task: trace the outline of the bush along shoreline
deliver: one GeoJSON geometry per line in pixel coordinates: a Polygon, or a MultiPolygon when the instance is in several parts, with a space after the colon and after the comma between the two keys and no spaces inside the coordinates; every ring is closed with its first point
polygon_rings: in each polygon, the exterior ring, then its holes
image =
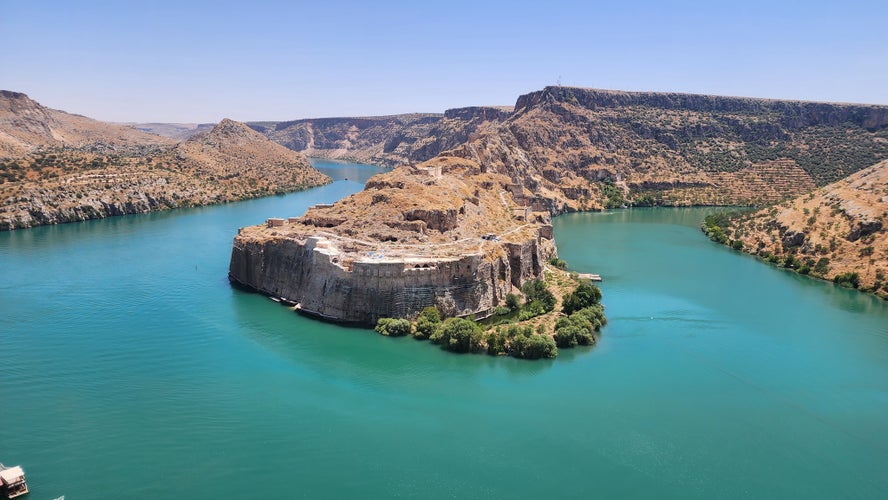
{"type": "Polygon", "coordinates": [[[427,307],[416,317],[411,320],[403,318],[380,318],[374,330],[385,337],[411,336],[415,339],[438,345],[444,350],[456,353],[484,353],[494,356],[509,356],[521,359],[549,359],[557,357],[559,349],[594,345],[601,329],[607,322],[601,302],[602,296],[601,290],[589,281],[578,279],[576,274],[564,271],[565,264],[561,261],[546,270],[544,280],[529,281],[521,287],[521,296],[509,293],[505,298],[503,306],[497,307],[493,316],[477,322],[472,318],[443,318],[436,307],[427,307]]]}
{"type": "Polygon", "coordinates": [[[785,250],[781,253],[747,247],[740,239],[740,231],[734,226],[734,219],[745,215],[740,212],[730,212],[707,215],[700,229],[712,241],[753,256],[776,267],[788,270],[798,274],[830,282],[841,287],[853,289],[872,294],[888,301],[888,295],[877,293],[886,279],[880,272],[876,273],[876,285],[870,288],[862,287],[859,272],[851,271],[837,273],[830,278],[831,264],[831,258],[825,255],[829,249],[816,247],[813,253],[804,254],[799,252],[797,246],[783,244],[785,250]]]}

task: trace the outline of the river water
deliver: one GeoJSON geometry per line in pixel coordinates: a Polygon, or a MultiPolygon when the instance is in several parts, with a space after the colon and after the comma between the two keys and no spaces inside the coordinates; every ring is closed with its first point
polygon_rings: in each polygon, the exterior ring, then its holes
{"type": "Polygon", "coordinates": [[[368,330],[340,327],[303,318],[263,297],[230,288],[226,276],[231,240],[239,227],[303,213],[313,203],[333,201],[361,189],[374,167],[320,162],[337,182],[301,193],[225,205],[0,233],[0,462],[24,465],[34,498],[330,498],[447,497],[451,498],[616,497],[679,498],[885,498],[888,486],[888,303],[784,272],[706,240],[698,228],[707,209],[645,209],[561,216],[554,223],[560,254],[575,271],[600,273],[609,322],[597,347],[565,350],[552,362],[445,353],[422,341],[383,338],[368,330]]]}

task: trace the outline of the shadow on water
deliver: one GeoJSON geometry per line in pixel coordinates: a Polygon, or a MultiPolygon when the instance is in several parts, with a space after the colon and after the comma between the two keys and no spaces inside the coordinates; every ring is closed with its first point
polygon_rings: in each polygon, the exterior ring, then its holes
{"type": "MultiPolygon", "coordinates": [[[[257,344],[294,364],[328,376],[372,378],[384,373],[391,375],[419,373],[430,376],[450,371],[461,377],[473,377],[490,370],[504,370],[513,375],[533,375],[552,367],[552,360],[527,361],[506,357],[493,357],[482,354],[457,354],[448,352],[427,341],[419,341],[408,337],[398,338],[387,338],[379,335],[371,328],[338,325],[299,315],[290,308],[276,303],[259,294],[232,288],[232,307],[241,331],[257,344]]],[[[565,359],[571,359],[575,353],[566,351],[565,359]]]]}

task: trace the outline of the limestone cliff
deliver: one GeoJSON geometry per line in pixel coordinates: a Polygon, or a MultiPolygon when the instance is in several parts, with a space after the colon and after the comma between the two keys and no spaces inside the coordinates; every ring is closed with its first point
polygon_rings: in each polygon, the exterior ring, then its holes
{"type": "Polygon", "coordinates": [[[441,157],[417,166],[405,166],[370,179],[364,191],[329,206],[315,206],[300,217],[269,219],[265,225],[243,228],[234,239],[229,276],[232,281],[252,289],[299,304],[301,311],[337,321],[372,324],[380,317],[408,317],[428,306],[437,306],[446,316],[488,315],[517,284],[541,275],[544,262],[555,253],[549,215],[516,209],[518,205],[505,188],[512,182],[507,176],[485,173],[474,161],[441,157]]]}
{"type": "Polygon", "coordinates": [[[475,160],[491,171],[508,172],[516,182],[532,191],[537,204],[547,204],[557,211],[637,204],[689,205],[694,204],[732,205],[765,204],[803,193],[857,171],[888,156],[888,106],[818,103],[667,93],[609,91],[559,87],[551,87],[519,97],[512,116],[450,153],[475,160]]]}
{"type": "Polygon", "coordinates": [[[309,156],[333,159],[345,159],[393,167],[401,164],[422,162],[467,141],[489,124],[499,122],[509,116],[511,108],[499,107],[469,107],[448,110],[443,114],[410,114],[381,117],[308,119],[286,122],[259,122],[249,124],[254,128],[280,144],[309,156]]]}
{"type": "Polygon", "coordinates": [[[211,204],[296,190],[329,182],[329,178],[314,169],[302,155],[272,142],[243,124],[225,119],[212,130],[180,143],[127,127],[99,122],[91,119],[44,108],[23,94],[2,91],[0,98],[0,172],[0,230],[6,230],[191,206],[211,204]]]}
{"type": "Polygon", "coordinates": [[[252,125],[277,142],[310,155],[350,159],[386,165],[420,162],[441,154],[472,159],[489,171],[512,177],[514,194],[551,213],[628,205],[764,205],[804,193],[841,178],[888,157],[888,106],[840,104],[652,92],[627,92],[561,87],[549,87],[519,97],[513,110],[481,107],[449,110],[443,115],[405,115],[377,118],[343,118],[257,124],[252,125]]]}
{"type": "Polygon", "coordinates": [[[710,223],[709,234],[715,239],[784,267],[824,279],[833,280],[888,298],[888,196],[888,161],[883,161],[837,182],[830,184],[811,193],[753,213],[710,223]]]}

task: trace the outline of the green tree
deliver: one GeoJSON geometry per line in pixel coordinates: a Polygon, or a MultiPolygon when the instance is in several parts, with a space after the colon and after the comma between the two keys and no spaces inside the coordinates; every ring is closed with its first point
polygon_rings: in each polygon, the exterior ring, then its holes
{"type": "Polygon", "coordinates": [[[533,334],[527,337],[520,335],[510,340],[509,347],[509,351],[510,355],[517,358],[528,359],[553,358],[557,356],[557,347],[554,340],[548,336],[533,334]]]}
{"type": "Polygon", "coordinates": [[[570,293],[564,298],[562,311],[566,314],[570,315],[574,312],[600,303],[602,296],[601,290],[595,285],[587,281],[582,281],[573,292],[570,293]]]}
{"type": "Polygon", "coordinates": [[[508,293],[505,297],[505,306],[511,310],[514,310],[521,306],[520,304],[518,296],[512,293],[508,293]]]}
{"type": "Polygon", "coordinates": [[[430,338],[432,335],[441,324],[440,313],[434,306],[424,308],[417,320],[414,333],[414,338],[421,340],[430,338]]]}
{"type": "Polygon", "coordinates": [[[505,339],[499,329],[495,331],[486,333],[484,339],[487,346],[487,354],[495,356],[506,353],[505,343],[505,339]]]}
{"type": "Polygon", "coordinates": [[[540,305],[543,312],[548,312],[553,310],[556,302],[556,298],[547,288],[544,281],[537,279],[525,283],[521,289],[525,296],[526,304],[530,305],[536,302],[540,305]]]}
{"type": "Polygon", "coordinates": [[[442,346],[446,350],[459,353],[476,352],[480,351],[483,333],[479,325],[473,321],[460,318],[448,318],[430,337],[431,341],[442,346]]]}
{"type": "Polygon", "coordinates": [[[833,282],[839,285],[844,287],[855,288],[859,288],[859,274],[856,272],[848,272],[836,275],[833,279],[833,282]]]}
{"type": "Polygon", "coordinates": [[[411,322],[405,319],[387,318],[380,318],[377,323],[375,330],[382,335],[387,336],[394,336],[392,337],[409,335],[411,332],[411,322]]]}

